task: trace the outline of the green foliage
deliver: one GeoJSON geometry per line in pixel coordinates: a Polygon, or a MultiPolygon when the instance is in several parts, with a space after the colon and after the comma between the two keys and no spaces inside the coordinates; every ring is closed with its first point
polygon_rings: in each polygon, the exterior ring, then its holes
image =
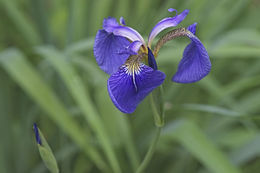
{"type": "Polygon", "coordinates": [[[40,139],[42,143],[41,144],[37,144],[39,151],[40,154],[42,159],[46,166],[50,171],[52,173],[59,173],[59,170],[56,159],[55,158],[51,149],[42,133],[38,127],[35,128],[38,128],[39,134],[40,139]]]}
{"type": "Polygon", "coordinates": [[[16,172],[23,173],[34,172],[41,173],[48,172],[38,153],[32,130],[33,121],[38,123],[53,151],[61,173],[106,172],[135,172],[148,149],[155,132],[152,104],[147,97],[132,115],[124,115],[115,108],[108,95],[106,87],[107,76],[96,64],[92,49],[95,35],[102,25],[103,18],[110,16],[125,18],[127,25],[137,29],[142,35],[147,36],[154,25],[163,18],[173,15],[166,10],[171,7],[180,11],[190,8],[190,13],[180,26],[187,26],[194,22],[198,23],[197,34],[208,50],[212,63],[212,71],[204,80],[193,84],[177,84],[171,82],[171,78],[176,69],[184,48],[189,43],[184,38],[167,43],[158,54],[158,66],[167,76],[163,86],[164,90],[163,98],[156,97],[158,102],[165,101],[165,105],[157,104],[157,111],[165,109],[165,119],[161,139],[145,172],[186,173],[200,172],[233,173],[244,173],[260,172],[260,136],[259,132],[260,126],[260,22],[260,3],[256,0],[162,0],[133,0],[94,0],[75,0],[71,1],[59,0],[0,0],[0,116],[0,173],[16,172]]]}
{"type": "Polygon", "coordinates": [[[165,117],[164,106],[163,93],[163,89],[161,85],[160,87],[156,88],[151,94],[150,96],[151,106],[153,110],[154,117],[154,121],[156,126],[160,127],[164,126],[165,120],[164,121],[165,117]]]}

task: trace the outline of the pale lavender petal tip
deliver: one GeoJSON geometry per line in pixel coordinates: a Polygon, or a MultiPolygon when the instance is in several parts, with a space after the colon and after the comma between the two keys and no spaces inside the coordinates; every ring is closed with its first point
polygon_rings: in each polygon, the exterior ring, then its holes
{"type": "Polygon", "coordinates": [[[170,12],[174,12],[175,11],[177,15],[177,10],[172,8],[169,8],[168,11],[170,12]]]}
{"type": "Polygon", "coordinates": [[[130,55],[128,54],[119,54],[120,51],[126,49],[130,44],[130,42],[125,38],[120,36],[116,36],[112,33],[109,33],[104,30],[99,30],[96,35],[95,41],[94,44],[94,55],[98,64],[102,70],[109,74],[112,74],[117,71],[120,66],[125,63],[125,62],[130,55]]]}
{"type": "Polygon", "coordinates": [[[191,39],[191,43],[185,48],[183,55],[183,57],[178,66],[178,69],[176,73],[173,77],[172,79],[174,82],[181,83],[192,83],[200,80],[203,78],[210,72],[211,68],[211,64],[208,53],[207,52],[205,48],[201,42],[196,36],[192,35],[187,36],[191,39]]]}
{"type": "Polygon", "coordinates": [[[145,42],[141,35],[135,30],[132,28],[127,26],[123,26],[125,25],[124,19],[122,18],[120,19],[120,23],[124,24],[123,25],[119,25],[115,18],[109,17],[107,18],[105,18],[103,22],[103,28],[106,32],[111,33],[115,34],[114,35],[123,37],[127,38],[132,41],[137,41],[135,40],[141,41],[144,45],[145,43],[145,42]]]}
{"type": "Polygon", "coordinates": [[[157,87],[162,84],[165,78],[165,74],[162,72],[153,69],[147,66],[142,64],[139,71],[135,73],[134,78],[133,77],[128,71],[126,67],[122,66],[117,72],[110,76],[107,83],[108,91],[112,101],[117,108],[124,113],[133,113],[138,105],[151,91],[157,87]]]}
{"type": "Polygon", "coordinates": [[[162,19],[160,22],[158,22],[152,30],[149,36],[148,41],[148,46],[151,46],[152,41],[159,33],[165,29],[169,28],[170,27],[174,27],[178,25],[179,23],[183,21],[189,12],[189,10],[187,9],[185,10],[181,13],[173,17],[170,17],[162,19]]]}
{"type": "Polygon", "coordinates": [[[125,21],[123,17],[120,17],[120,24],[122,25],[126,25],[125,21]]]}

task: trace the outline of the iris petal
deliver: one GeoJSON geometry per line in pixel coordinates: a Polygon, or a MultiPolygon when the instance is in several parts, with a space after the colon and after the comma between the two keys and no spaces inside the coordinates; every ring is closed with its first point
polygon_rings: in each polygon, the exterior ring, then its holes
{"type": "Polygon", "coordinates": [[[123,49],[118,53],[123,54],[137,55],[140,48],[142,44],[140,41],[135,41],[131,43],[127,48],[123,49]]]}
{"type": "Polygon", "coordinates": [[[197,23],[195,23],[189,26],[188,27],[187,29],[193,34],[195,35],[196,33],[196,29],[197,23]]]}
{"type": "Polygon", "coordinates": [[[169,8],[168,11],[171,12],[175,11],[177,15],[177,10],[172,8],[169,8]]]}
{"type": "Polygon", "coordinates": [[[113,18],[109,17],[109,18],[104,19],[103,23],[103,27],[105,31],[110,32],[111,32],[115,35],[125,37],[132,41],[139,41],[143,43],[145,46],[145,42],[141,35],[135,30],[132,28],[126,26],[122,26],[117,23],[115,18],[113,18]]]}
{"type": "Polygon", "coordinates": [[[155,70],[157,70],[157,64],[154,56],[153,53],[149,47],[148,48],[148,62],[149,66],[155,70]]]}
{"type": "Polygon", "coordinates": [[[194,25],[189,26],[188,29],[190,33],[186,35],[190,38],[191,42],[185,49],[183,55],[183,57],[178,66],[178,69],[176,73],[173,77],[172,79],[174,82],[183,83],[190,83],[198,81],[205,77],[210,71],[211,69],[211,64],[208,53],[207,52],[205,48],[201,42],[196,36],[191,33],[196,33],[196,24],[192,24],[194,25]]]}
{"type": "Polygon", "coordinates": [[[126,49],[130,44],[130,42],[125,38],[120,36],[116,36],[112,33],[109,33],[104,30],[99,30],[96,35],[94,46],[94,55],[98,64],[102,70],[109,74],[112,74],[117,71],[120,66],[125,63],[125,62],[130,55],[126,53],[127,54],[119,54],[120,51],[126,49]]]}
{"type": "MultiPolygon", "coordinates": [[[[173,17],[164,18],[164,19],[157,23],[153,29],[152,30],[149,36],[148,41],[148,45],[150,48],[153,39],[162,31],[167,28],[172,27],[174,27],[178,25],[181,21],[185,19],[185,18],[189,12],[189,10],[185,9],[187,10],[185,10],[181,13],[180,14],[173,17]]],[[[172,12],[176,10],[170,10],[172,12]]]]}
{"type": "Polygon", "coordinates": [[[105,31],[109,32],[113,32],[113,29],[116,27],[120,26],[116,20],[115,18],[109,17],[107,19],[106,17],[103,21],[103,29],[105,29],[105,31]]]}
{"type": "Polygon", "coordinates": [[[134,74],[130,72],[129,71],[126,66],[122,66],[117,72],[110,76],[107,83],[108,87],[108,91],[111,98],[111,99],[116,107],[121,111],[125,113],[130,113],[134,112],[139,103],[154,89],[163,83],[163,82],[165,78],[165,74],[157,70],[153,70],[153,69],[143,64],[139,65],[139,70],[134,72],[134,74]]]}
{"type": "Polygon", "coordinates": [[[120,17],[120,24],[124,26],[125,25],[126,25],[125,21],[123,17],[120,17]]]}

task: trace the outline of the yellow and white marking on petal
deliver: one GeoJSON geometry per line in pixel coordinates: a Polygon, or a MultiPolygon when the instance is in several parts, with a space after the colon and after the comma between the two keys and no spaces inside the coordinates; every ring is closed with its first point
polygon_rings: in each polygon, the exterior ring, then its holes
{"type": "Polygon", "coordinates": [[[143,54],[139,55],[141,54],[138,55],[130,56],[126,62],[123,67],[126,71],[127,74],[131,76],[132,76],[132,80],[137,93],[138,90],[136,82],[135,76],[140,74],[141,70],[141,69],[144,64],[141,63],[141,59],[142,59],[144,55],[143,54]]]}

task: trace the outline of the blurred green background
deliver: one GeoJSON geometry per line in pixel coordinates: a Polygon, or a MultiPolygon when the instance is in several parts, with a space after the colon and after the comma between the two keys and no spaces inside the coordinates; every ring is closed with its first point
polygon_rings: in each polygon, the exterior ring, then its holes
{"type": "Polygon", "coordinates": [[[197,34],[208,50],[212,63],[212,71],[205,79],[193,84],[179,84],[171,82],[171,78],[175,71],[185,46],[189,43],[189,39],[177,39],[166,44],[161,50],[158,57],[159,69],[166,73],[167,77],[163,85],[165,93],[166,123],[153,158],[145,171],[151,173],[212,173],[255,173],[260,172],[260,44],[260,0],[252,0],[109,0],[0,0],[0,173],[41,173],[48,172],[39,155],[32,128],[33,122],[37,123],[54,152],[62,173],[134,172],[142,160],[153,137],[155,130],[149,99],[145,99],[132,115],[124,115],[113,106],[106,90],[106,81],[108,77],[97,65],[93,56],[93,42],[97,30],[101,29],[103,18],[110,16],[117,17],[124,16],[127,24],[140,32],[146,39],[153,26],[162,18],[174,15],[166,10],[172,7],[180,12],[190,8],[190,13],[180,25],[186,27],[194,22],[198,23],[197,34]]]}

